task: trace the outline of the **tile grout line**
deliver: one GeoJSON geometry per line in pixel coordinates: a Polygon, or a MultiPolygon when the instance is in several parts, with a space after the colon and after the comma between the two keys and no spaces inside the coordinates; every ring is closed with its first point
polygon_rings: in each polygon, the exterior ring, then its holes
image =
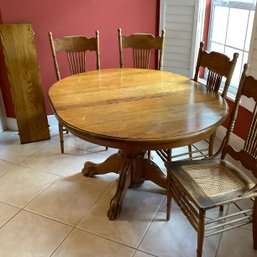
{"type": "Polygon", "coordinates": [[[53,255],[58,249],[65,241],[71,234],[75,229],[75,227],[72,227],[71,231],[65,236],[67,237],[63,237],[65,238],[60,242],[49,256],[49,257],[53,256],[53,255]]]}
{"type": "Polygon", "coordinates": [[[155,219],[155,218],[160,210],[162,206],[163,201],[164,203],[165,198],[166,197],[164,197],[156,211],[155,214],[154,214],[152,219],[151,222],[150,221],[146,229],[145,230],[145,231],[142,236],[142,237],[137,246],[137,250],[141,251],[138,249],[140,246],[140,245],[144,239],[149,229],[153,223],[155,219]]]}

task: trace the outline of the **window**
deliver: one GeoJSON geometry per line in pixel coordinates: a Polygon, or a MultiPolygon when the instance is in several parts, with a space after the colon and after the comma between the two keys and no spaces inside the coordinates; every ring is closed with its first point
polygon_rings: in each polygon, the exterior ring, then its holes
{"type": "Polygon", "coordinates": [[[216,51],[224,53],[232,58],[234,53],[238,51],[239,56],[231,82],[229,93],[235,95],[236,93],[242,71],[244,64],[248,61],[248,57],[250,45],[252,31],[255,12],[255,4],[256,0],[212,0],[211,7],[211,12],[210,23],[207,47],[208,51],[216,51]]]}

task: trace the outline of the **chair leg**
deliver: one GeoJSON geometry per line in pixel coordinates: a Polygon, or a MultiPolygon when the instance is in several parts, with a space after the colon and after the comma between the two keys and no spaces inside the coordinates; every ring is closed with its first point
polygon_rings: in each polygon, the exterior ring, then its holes
{"type": "Polygon", "coordinates": [[[172,195],[170,187],[171,182],[169,178],[167,180],[167,186],[166,193],[167,191],[166,207],[166,220],[168,221],[170,218],[171,207],[172,195]]]}
{"type": "Polygon", "coordinates": [[[254,201],[253,216],[252,226],[253,236],[253,247],[256,251],[257,249],[257,199],[256,197],[254,201]]]}
{"type": "Polygon", "coordinates": [[[167,161],[171,161],[172,157],[172,149],[167,149],[167,161]]]}
{"type": "Polygon", "coordinates": [[[192,145],[188,145],[189,157],[191,160],[192,158],[192,145]]]}
{"type": "Polygon", "coordinates": [[[215,137],[215,133],[210,136],[209,144],[209,148],[208,155],[211,156],[213,155],[214,141],[215,137]]]}
{"type": "Polygon", "coordinates": [[[149,151],[151,150],[147,151],[147,156],[148,160],[151,160],[151,151],[149,151]]]}
{"type": "Polygon", "coordinates": [[[168,222],[170,218],[171,206],[171,201],[172,199],[170,190],[167,191],[167,195],[166,210],[166,219],[168,222]]]}
{"type": "Polygon", "coordinates": [[[63,155],[64,151],[64,147],[63,132],[63,127],[59,122],[59,134],[60,144],[61,152],[63,155]]]}
{"type": "Polygon", "coordinates": [[[200,210],[199,215],[199,221],[197,235],[197,257],[202,257],[202,253],[204,237],[205,225],[205,210],[200,210]]]}

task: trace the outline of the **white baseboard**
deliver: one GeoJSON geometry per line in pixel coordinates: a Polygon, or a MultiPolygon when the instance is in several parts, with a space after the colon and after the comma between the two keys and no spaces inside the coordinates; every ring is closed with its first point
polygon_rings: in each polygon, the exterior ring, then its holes
{"type": "Polygon", "coordinates": [[[1,90],[0,91],[0,132],[4,131],[7,127],[6,114],[3,100],[1,90]]]}
{"type": "MultiPolygon", "coordinates": [[[[7,127],[8,130],[18,131],[18,129],[17,120],[14,118],[7,117],[6,119],[7,127]]],[[[47,117],[49,126],[51,127],[52,126],[57,126],[58,124],[58,122],[54,115],[48,115],[47,117]]]]}
{"type": "MultiPolygon", "coordinates": [[[[231,147],[232,145],[235,149],[239,149],[243,147],[244,141],[243,139],[238,136],[234,134],[232,134],[232,136],[230,137],[230,141],[231,147]]],[[[226,133],[227,129],[225,127],[221,126],[217,129],[216,133],[216,137],[221,140],[223,139],[226,133]]]]}
{"type": "Polygon", "coordinates": [[[58,122],[54,115],[49,115],[47,116],[48,120],[48,123],[50,127],[53,126],[58,126],[58,122]]]}
{"type": "Polygon", "coordinates": [[[221,126],[217,129],[216,133],[216,137],[221,140],[223,139],[226,133],[227,129],[225,127],[221,126]]]}
{"type": "Polygon", "coordinates": [[[18,129],[17,120],[14,118],[6,117],[6,122],[8,131],[9,130],[18,131],[18,129]]]}

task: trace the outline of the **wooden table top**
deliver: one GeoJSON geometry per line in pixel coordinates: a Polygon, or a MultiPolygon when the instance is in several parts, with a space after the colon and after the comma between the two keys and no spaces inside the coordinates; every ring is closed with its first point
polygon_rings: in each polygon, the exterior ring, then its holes
{"type": "Polygon", "coordinates": [[[150,150],[166,149],[185,145],[193,143],[211,135],[226,118],[228,111],[227,103],[219,95],[208,93],[204,87],[185,77],[165,71],[138,69],[109,69],[97,71],[92,71],[68,77],[57,82],[49,89],[49,98],[57,119],[74,134],[90,142],[120,149],[141,150],[150,150]]]}

